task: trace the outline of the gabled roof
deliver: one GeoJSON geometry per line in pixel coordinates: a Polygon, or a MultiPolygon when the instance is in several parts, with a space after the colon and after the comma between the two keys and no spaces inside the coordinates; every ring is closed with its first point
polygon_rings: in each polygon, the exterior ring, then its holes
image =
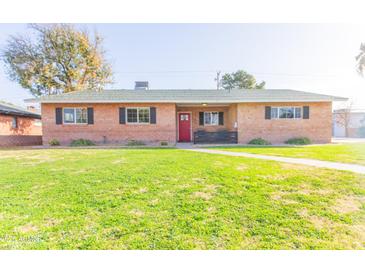
{"type": "Polygon", "coordinates": [[[27,117],[32,118],[41,119],[41,115],[38,114],[33,112],[28,111],[18,106],[17,106],[7,103],[0,101],[0,114],[18,116],[27,117]]]}
{"type": "Polygon", "coordinates": [[[157,102],[166,103],[226,103],[261,102],[309,102],[332,101],[340,101],[347,100],[347,98],[333,96],[307,92],[284,89],[246,90],[182,90],[114,90],[92,91],[81,91],[54,95],[44,96],[38,99],[42,103],[145,103],[157,102]]]}

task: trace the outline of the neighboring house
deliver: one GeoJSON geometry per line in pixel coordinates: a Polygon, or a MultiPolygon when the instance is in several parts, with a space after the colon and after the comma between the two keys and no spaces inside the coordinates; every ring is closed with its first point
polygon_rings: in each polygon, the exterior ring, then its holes
{"type": "Polygon", "coordinates": [[[7,146],[30,145],[38,145],[42,144],[42,133],[41,116],[38,114],[13,105],[4,102],[0,102],[0,146],[7,146]]]}
{"type": "Polygon", "coordinates": [[[342,137],[361,138],[365,138],[365,109],[338,109],[333,112],[333,137],[342,137]]]}
{"type": "Polygon", "coordinates": [[[293,137],[307,137],[316,143],[327,143],[331,141],[332,129],[332,101],[347,100],[344,98],[291,90],[156,90],[141,89],[137,90],[112,90],[75,92],[41,97],[39,100],[41,104],[43,128],[43,144],[47,144],[52,139],[56,139],[65,145],[75,139],[84,138],[99,143],[124,143],[130,140],[138,140],[148,143],[156,143],[162,141],[166,141],[172,144],[179,142],[214,143],[246,143],[255,138],[261,137],[273,143],[282,143],[293,137]]]}

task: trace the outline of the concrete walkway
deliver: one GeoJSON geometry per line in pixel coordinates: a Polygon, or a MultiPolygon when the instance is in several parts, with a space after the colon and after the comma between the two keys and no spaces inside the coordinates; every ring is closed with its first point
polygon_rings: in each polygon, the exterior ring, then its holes
{"type": "Polygon", "coordinates": [[[365,166],[354,164],[349,164],[333,162],[317,160],[310,159],[296,158],[283,157],[279,156],[274,156],[255,154],[248,153],[242,152],[236,152],[216,150],[210,149],[196,148],[185,146],[187,147],[178,147],[181,149],[197,152],[204,153],[224,155],[231,156],[240,157],[257,158],[255,159],[271,160],[281,162],[296,164],[307,165],[316,167],[333,169],[349,171],[362,174],[365,174],[365,166]]]}

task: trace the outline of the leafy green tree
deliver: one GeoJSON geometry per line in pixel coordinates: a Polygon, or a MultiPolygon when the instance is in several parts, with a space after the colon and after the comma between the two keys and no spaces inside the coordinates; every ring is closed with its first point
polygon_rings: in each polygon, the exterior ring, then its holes
{"type": "Polygon", "coordinates": [[[364,75],[365,67],[365,44],[363,43],[361,43],[360,48],[360,53],[356,56],[357,66],[357,70],[362,76],[364,75]]]}
{"type": "Polygon", "coordinates": [[[265,83],[264,81],[258,84],[254,76],[242,70],[238,70],[238,71],[231,73],[227,73],[222,76],[222,87],[225,89],[264,89],[265,83]]]}
{"type": "Polygon", "coordinates": [[[102,39],[97,33],[92,39],[87,32],[77,30],[74,26],[63,24],[43,25],[31,24],[30,28],[35,32],[36,36],[32,39],[22,35],[11,36],[3,50],[1,56],[5,64],[6,71],[10,79],[18,83],[24,88],[29,90],[33,95],[38,96],[46,94],[55,94],[64,93],[81,90],[100,90],[107,84],[112,82],[112,72],[111,67],[106,61],[104,57],[105,53],[101,47],[102,39]]]}

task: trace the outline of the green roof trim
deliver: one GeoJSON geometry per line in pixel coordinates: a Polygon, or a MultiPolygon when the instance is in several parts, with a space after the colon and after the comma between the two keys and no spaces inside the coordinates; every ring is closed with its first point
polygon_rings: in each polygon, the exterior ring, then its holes
{"type": "Polygon", "coordinates": [[[29,101],[37,101],[43,103],[194,103],[231,103],[266,102],[310,102],[333,101],[343,101],[348,99],[346,98],[314,93],[284,89],[245,90],[191,90],[181,89],[179,90],[114,90],[92,91],[82,91],[67,93],[56,95],[43,96],[37,99],[26,100],[29,101]]]}

